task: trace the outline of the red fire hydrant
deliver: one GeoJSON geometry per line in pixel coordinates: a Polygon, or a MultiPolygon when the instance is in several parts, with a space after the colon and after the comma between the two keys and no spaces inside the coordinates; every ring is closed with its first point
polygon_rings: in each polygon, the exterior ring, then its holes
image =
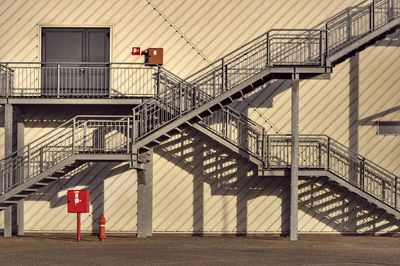
{"type": "Polygon", "coordinates": [[[104,241],[106,237],[105,230],[106,219],[105,218],[103,213],[98,219],[99,227],[99,239],[100,241],[104,241]]]}

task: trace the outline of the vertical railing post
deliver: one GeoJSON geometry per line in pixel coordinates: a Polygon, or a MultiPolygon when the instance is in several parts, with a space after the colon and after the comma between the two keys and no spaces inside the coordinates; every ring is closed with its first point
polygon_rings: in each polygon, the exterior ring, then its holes
{"type": "Polygon", "coordinates": [[[271,161],[270,163],[270,158],[271,144],[270,135],[267,134],[266,137],[266,153],[265,160],[266,158],[267,168],[269,169],[271,165],[270,166],[271,161]]]}
{"type": "Polygon", "coordinates": [[[266,37],[266,54],[267,52],[266,57],[266,66],[267,68],[270,67],[270,40],[269,32],[267,32],[266,37]]]}
{"type": "Polygon", "coordinates": [[[311,63],[312,57],[312,41],[313,37],[312,35],[312,31],[308,31],[308,41],[307,46],[308,52],[307,52],[308,54],[307,59],[308,63],[311,63]]]}
{"type": "Polygon", "coordinates": [[[84,134],[83,141],[83,152],[87,151],[86,150],[87,134],[87,123],[85,120],[84,124],[84,128],[83,133],[84,134]]]}
{"type": "Polygon", "coordinates": [[[212,92],[211,96],[215,96],[216,94],[216,74],[215,70],[211,73],[213,73],[213,79],[212,88],[212,92]]]}
{"type": "Polygon", "coordinates": [[[76,125],[76,119],[74,116],[73,120],[72,135],[72,153],[75,153],[75,141],[76,125]]]}
{"type": "Polygon", "coordinates": [[[5,91],[5,95],[6,97],[10,96],[9,89],[10,91],[9,80],[9,71],[8,64],[5,64],[5,70],[6,80],[5,91]]]}
{"type": "Polygon", "coordinates": [[[395,179],[394,190],[394,203],[396,210],[398,207],[398,191],[397,193],[398,189],[398,178],[396,175],[395,179]]]}
{"type": "Polygon", "coordinates": [[[28,163],[27,172],[27,179],[29,179],[30,175],[31,159],[31,154],[30,145],[28,145],[27,150],[27,157],[28,155],[27,162],[28,160],[27,165],[28,163]]]}
{"type": "Polygon", "coordinates": [[[352,33],[352,21],[351,12],[349,9],[348,13],[347,22],[347,40],[350,41],[351,41],[352,33]]]}
{"type": "Polygon", "coordinates": [[[129,155],[130,149],[130,132],[129,128],[130,124],[130,119],[128,116],[127,121],[127,127],[126,131],[127,137],[127,152],[129,155]]]}
{"type": "Polygon", "coordinates": [[[326,23],[325,28],[325,63],[327,63],[327,61],[329,54],[329,47],[328,32],[329,28],[328,30],[328,23],[326,23]]]}
{"type": "Polygon", "coordinates": [[[375,27],[375,0],[371,3],[369,10],[370,15],[369,20],[370,23],[369,28],[371,32],[374,31],[375,27]]]}
{"type": "Polygon", "coordinates": [[[157,81],[156,86],[156,94],[157,96],[160,92],[160,80],[161,72],[160,74],[161,68],[158,64],[157,69],[157,78],[156,83],[157,81]]]}
{"type": "Polygon", "coordinates": [[[266,166],[265,158],[265,154],[266,146],[265,148],[266,143],[265,128],[262,129],[262,130],[261,151],[261,157],[263,161],[264,167],[266,166]]]}
{"type": "Polygon", "coordinates": [[[221,61],[221,76],[222,74],[221,79],[221,93],[225,91],[225,69],[224,58],[222,58],[221,61]]]}
{"type": "Polygon", "coordinates": [[[393,7],[392,0],[387,0],[387,19],[386,23],[387,23],[391,20],[392,16],[392,9],[393,7]]]}
{"type": "Polygon", "coordinates": [[[230,111],[226,110],[225,115],[225,121],[224,125],[225,123],[224,129],[225,133],[225,137],[229,139],[228,134],[228,126],[229,116],[229,112],[230,111]]]}
{"type": "Polygon", "coordinates": [[[40,172],[42,172],[44,167],[44,154],[43,147],[41,147],[40,150],[40,157],[39,155],[40,161],[40,172]]]}
{"type": "Polygon", "coordinates": [[[382,181],[382,201],[385,201],[386,199],[386,194],[385,196],[386,190],[386,182],[383,178],[382,181]]]}
{"type": "Polygon", "coordinates": [[[327,142],[327,170],[330,170],[330,165],[331,149],[331,141],[330,137],[328,137],[327,142]]]}
{"type": "Polygon", "coordinates": [[[182,89],[182,83],[179,83],[178,87],[179,85],[179,115],[182,116],[183,110],[182,111],[183,107],[182,109],[184,98],[183,100],[182,89]]]}
{"type": "Polygon", "coordinates": [[[226,63],[225,68],[225,88],[224,86],[225,90],[227,90],[229,86],[228,79],[228,66],[226,63]]]}
{"type": "Polygon", "coordinates": [[[57,64],[57,96],[59,99],[60,95],[60,64],[57,64]]]}
{"type": "Polygon", "coordinates": [[[364,190],[365,180],[365,158],[362,158],[360,162],[361,162],[360,169],[360,187],[363,191],[364,190]]]}
{"type": "Polygon", "coordinates": [[[133,144],[136,139],[136,111],[137,110],[133,109],[132,125],[132,146],[133,144]]]}
{"type": "Polygon", "coordinates": [[[320,33],[319,44],[319,48],[320,52],[319,50],[320,54],[319,52],[320,58],[320,65],[323,66],[324,66],[324,61],[325,61],[323,57],[324,57],[323,48],[323,32],[321,29],[320,33]]]}
{"type": "Polygon", "coordinates": [[[319,140],[318,145],[318,168],[323,168],[322,165],[323,164],[322,161],[322,144],[319,140]]]}

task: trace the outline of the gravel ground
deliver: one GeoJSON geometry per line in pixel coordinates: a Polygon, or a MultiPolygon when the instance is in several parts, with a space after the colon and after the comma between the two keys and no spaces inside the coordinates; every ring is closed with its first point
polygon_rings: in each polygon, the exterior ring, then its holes
{"type": "Polygon", "coordinates": [[[357,265],[400,265],[400,237],[379,236],[305,235],[300,235],[299,240],[291,243],[287,238],[275,236],[243,237],[226,236],[210,237],[174,236],[155,236],[144,239],[137,239],[132,236],[120,236],[108,237],[105,242],[99,242],[95,236],[83,235],[80,243],[75,242],[73,235],[29,235],[24,237],[0,238],[0,265],[161,265],[357,265]]]}

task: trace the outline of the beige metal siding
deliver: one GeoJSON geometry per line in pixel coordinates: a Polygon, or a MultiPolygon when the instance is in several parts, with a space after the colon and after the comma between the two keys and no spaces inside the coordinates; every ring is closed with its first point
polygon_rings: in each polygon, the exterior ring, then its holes
{"type": "MultiPolygon", "coordinates": [[[[165,52],[165,67],[183,78],[255,37],[272,28],[309,28],[317,25],[330,16],[360,1],[289,0],[281,1],[227,1],[182,1],[148,1],[142,0],[94,1],[7,0],[0,2],[0,61],[39,61],[40,55],[39,25],[86,26],[111,26],[112,61],[139,62],[144,58],[130,56],[131,47],[163,47],[165,52]]],[[[252,165],[194,130],[190,130],[157,148],[154,154],[154,232],[181,232],[188,233],[201,231],[213,233],[228,232],[276,233],[287,231],[289,218],[289,185],[287,179],[252,177],[252,165]]],[[[358,67],[354,58],[335,67],[331,80],[302,81],[300,85],[300,129],[302,133],[326,134],[353,148],[370,159],[399,175],[400,137],[390,136],[376,136],[375,120],[398,120],[400,116],[398,108],[400,83],[398,72],[400,67],[399,31],[393,35],[393,46],[387,47],[388,41],[382,41],[380,45],[370,47],[360,53],[358,67]]],[[[389,231],[398,230],[399,224],[380,211],[369,207],[365,202],[328,182],[323,178],[300,181],[299,229],[303,232],[342,232],[389,231]]],[[[136,228],[136,174],[133,170],[123,171],[127,166],[100,163],[89,167],[72,178],[61,181],[70,188],[79,184],[88,185],[92,192],[94,216],[84,216],[83,229],[90,231],[95,218],[104,210],[108,229],[113,232],[134,232],[136,228]],[[104,209],[100,206],[104,198],[104,209]]],[[[251,107],[245,102],[236,104],[236,108],[264,126],[271,133],[275,132],[290,133],[290,82],[276,81],[249,96],[251,107]]],[[[53,232],[74,230],[74,216],[66,213],[65,192],[57,183],[27,200],[25,206],[26,230],[53,232]]],[[[63,116],[55,112],[50,116],[37,112],[28,114],[25,132],[26,142],[45,134],[50,129],[46,124],[49,119],[58,122],[63,116]]],[[[4,139],[4,129],[0,128],[0,139],[4,139]]],[[[4,150],[0,141],[0,154],[4,150]]]]}

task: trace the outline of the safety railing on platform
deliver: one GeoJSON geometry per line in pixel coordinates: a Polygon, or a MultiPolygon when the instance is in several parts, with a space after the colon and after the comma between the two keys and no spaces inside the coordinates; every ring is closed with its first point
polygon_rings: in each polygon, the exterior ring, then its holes
{"type": "Polygon", "coordinates": [[[36,63],[10,62],[0,63],[0,97],[31,97],[54,98],[99,98],[110,97],[114,98],[135,97],[152,96],[158,93],[166,87],[159,87],[158,77],[162,76],[162,68],[155,66],[148,66],[144,64],[130,63],[59,63],[55,62],[49,63],[40,62],[36,63]]]}
{"type": "Polygon", "coordinates": [[[327,41],[328,53],[332,54],[336,52],[373,31],[380,28],[396,18],[400,18],[400,0],[375,0],[373,1],[365,1],[356,6],[349,8],[330,19],[326,23],[325,28],[327,31],[327,41]]]}
{"type": "Polygon", "coordinates": [[[44,136],[26,145],[21,149],[0,161],[0,179],[2,182],[0,185],[0,193],[4,193],[32,178],[75,154],[130,154],[132,123],[132,117],[114,116],[77,116],[61,125],[44,136]]]}

